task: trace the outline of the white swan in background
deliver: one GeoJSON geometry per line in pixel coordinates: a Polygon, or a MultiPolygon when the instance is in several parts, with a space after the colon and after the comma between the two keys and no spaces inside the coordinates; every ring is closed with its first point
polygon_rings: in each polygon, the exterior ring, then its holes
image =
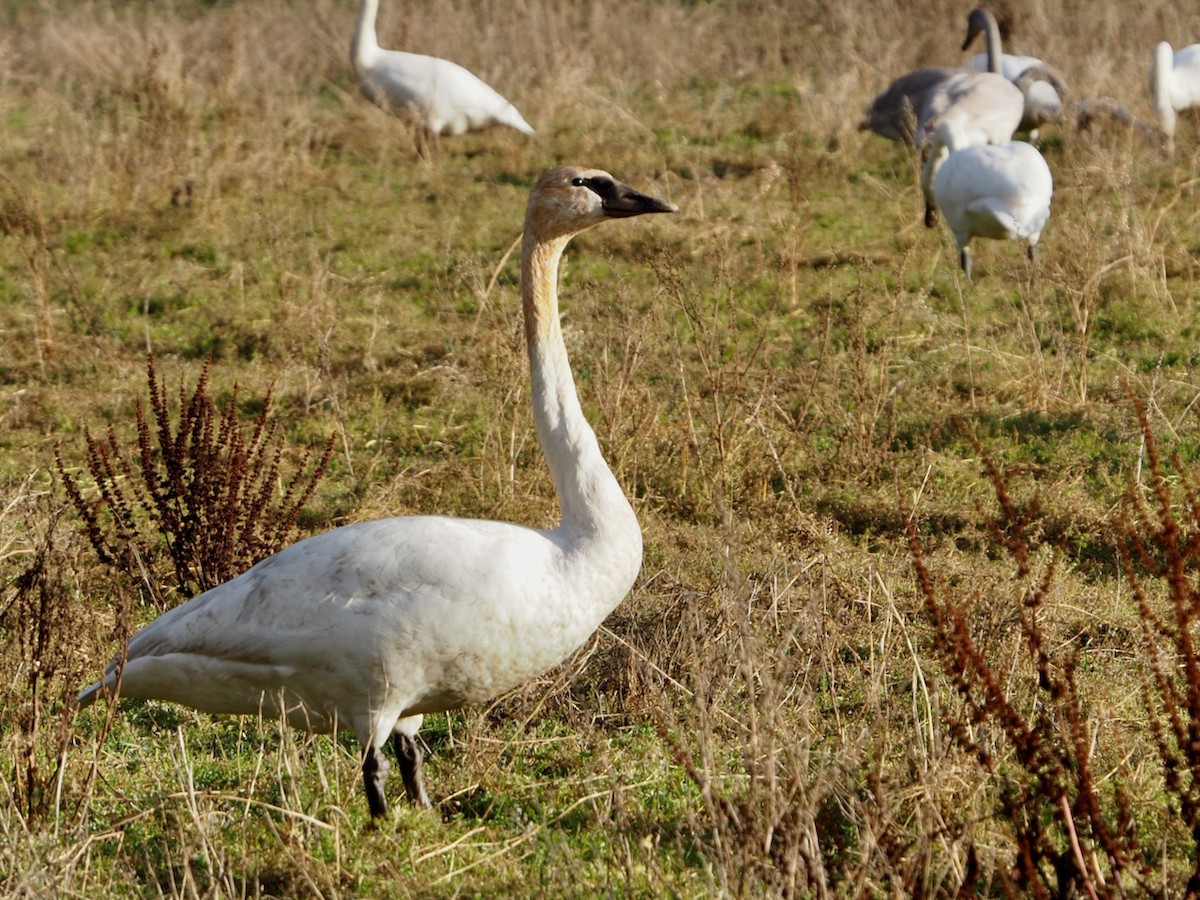
{"type": "Polygon", "coordinates": [[[1155,107],[1168,152],[1173,155],[1177,113],[1192,107],[1200,106],[1200,44],[1193,44],[1174,52],[1170,43],[1163,41],[1156,46],[1152,70],[1152,89],[1155,107]]]}
{"type": "Polygon", "coordinates": [[[993,14],[986,9],[976,8],[968,16],[968,31],[962,50],[967,49],[980,32],[985,35],[986,51],[971,58],[967,64],[972,70],[997,72],[1018,87],[1023,96],[1023,114],[1017,130],[1029,134],[1031,140],[1036,140],[1038,131],[1042,125],[1059,121],[1064,114],[1065,78],[1055,69],[1037,57],[1019,56],[1002,53],[999,27],[993,14]]]}
{"type": "Polygon", "coordinates": [[[370,100],[391,113],[412,118],[434,139],[443,134],[456,135],[497,125],[507,126],[530,136],[535,131],[512,104],[482,80],[460,65],[437,57],[380,48],[377,41],[375,24],[379,0],[362,0],[350,48],[350,57],[363,92],[370,100]]]}
{"type": "MultiPolygon", "coordinates": [[[[925,201],[924,221],[928,228],[936,224],[936,207],[932,189],[935,170],[940,161],[928,145],[940,128],[952,124],[961,146],[1000,144],[1010,142],[1019,125],[1024,111],[1024,98],[1019,89],[996,71],[982,72],[965,71],[972,80],[963,92],[943,108],[928,117],[924,125],[927,138],[921,175],[921,185],[925,201]]],[[[971,40],[980,20],[975,9],[968,19],[967,43],[971,40]]],[[[999,50],[997,42],[996,53],[988,53],[993,71],[999,67],[999,50]]]]}
{"type": "Polygon", "coordinates": [[[1024,108],[1024,99],[1019,89],[997,72],[977,72],[961,68],[927,67],[901,75],[886,90],[875,97],[859,130],[870,130],[886,138],[903,141],[923,150],[941,122],[951,118],[958,121],[971,142],[998,143],[1010,140],[1019,125],[1024,108]]]}
{"type": "Polygon", "coordinates": [[[424,714],[484,702],[556,665],[583,644],[630,589],[642,562],[642,535],[633,511],[607,464],[579,403],[559,323],[557,281],[560,258],[572,235],[606,220],[676,210],[676,206],[636,191],[602,171],[562,167],[546,171],[532,188],[524,224],[521,288],[537,432],[560,500],[561,525],[547,530],[496,521],[413,515],[350,525],[306,539],[262,561],[238,577],[167,612],[135,634],[101,680],[79,694],[82,707],[101,694],[168,700],[213,713],[282,715],[296,728],[318,732],[352,728],[364,748],[362,770],[371,815],[386,814],[384,743],[392,737],[409,799],[421,806],[430,805],[421,778],[422,755],[414,739],[424,714]]]}
{"type": "Polygon", "coordinates": [[[962,269],[969,280],[972,272],[969,242],[972,237],[1019,240],[1026,244],[1030,260],[1034,255],[1034,248],[1049,217],[1053,185],[1052,175],[1042,155],[1029,143],[1017,142],[995,145],[968,145],[956,123],[946,122],[936,131],[930,155],[937,158],[933,188],[934,198],[957,242],[962,269]]]}

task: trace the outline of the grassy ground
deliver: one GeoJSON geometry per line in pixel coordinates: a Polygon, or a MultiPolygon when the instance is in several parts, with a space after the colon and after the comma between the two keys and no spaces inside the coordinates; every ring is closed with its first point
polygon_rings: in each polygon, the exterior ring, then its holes
{"type": "MultiPolygon", "coordinates": [[[[359,96],[346,57],[354,4],[11,2],[0,5],[0,574],[0,748],[0,886],[17,896],[908,895],[1038,893],[1183,895],[1200,853],[1196,833],[1200,675],[1192,652],[1196,517],[1184,493],[1199,454],[1197,125],[1183,121],[1173,161],[1136,132],[1051,130],[1043,148],[1056,179],[1053,214],[1032,267],[1014,244],[980,243],[974,283],[963,282],[949,234],[921,227],[916,163],[899,147],[855,130],[864,107],[891,77],[923,63],[956,64],[968,8],[946,3],[564,3],[384,4],[379,39],[459,60],[514,100],[539,133],[532,140],[506,131],[446,140],[430,160],[415,158],[412,134],[359,96]],[[575,659],[487,708],[431,717],[424,730],[433,814],[398,806],[379,828],[368,824],[353,742],[146,702],[70,716],[69,699],[104,667],[125,627],[153,617],[137,574],[99,562],[65,493],[54,455],[87,483],[85,428],[133,447],[148,350],[171,394],[192,388],[210,358],[210,394],[236,400],[248,431],[272,387],[288,476],[333,436],[335,453],[300,521],[302,533],[390,514],[443,512],[548,525],[558,510],[530,419],[512,244],[532,179],[558,161],[596,166],[681,206],[681,214],[598,229],[574,242],[563,277],[564,326],[585,409],[644,526],[647,558],[631,595],[575,659]]],[[[1013,5],[1011,49],[1052,59],[1080,97],[1114,95],[1146,120],[1152,44],[1200,40],[1200,12],[1153,0],[1132,22],[1125,3],[1013,5]]],[[[148,574],[169,603],[183,601],[164,558],[148,574]]]]}

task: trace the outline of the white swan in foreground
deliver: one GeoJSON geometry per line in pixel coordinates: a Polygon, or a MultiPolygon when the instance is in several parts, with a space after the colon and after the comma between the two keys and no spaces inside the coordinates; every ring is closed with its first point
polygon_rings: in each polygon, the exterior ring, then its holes
{"type": "Polygon", "coordinates": [[[535,131],[512,104],[482,80],[460,65],[437,57],[380,48],[377,41],[375,24],[379,0],[362,0],[350,48],[350,57],[363,92],[370,100],[391,113],[412,118],[434,139],[443,134],[456,135],[497,125],[505,125],[530,136],[535,131]]]}
{"type": "Polygon", "coordinates": [[[1056,69],[1036,57],[1002,54],[999,28],[993,13],[978,7],[969,15],[967,36],[962,47],[965,51],[980,32],[985,35],[986,51],[971,58],[967,64],[972,70],[997,72],[1017,87],[1023,94],[1023,114],[1017,130],[1028,133],[1032,141],[1036,139],[1039,128],[1046,124],[1059,121],[1064,114],[1065,80],[1056,69]]]}
{"type": "Polygon", "coordinates": [[[978,72],[960,68],[926,67],[901,75],[886,90],[875,97],[864,120],[860,124],[860,130],[870,130],[888,139],[902,141],[923,150],[941,122],[950,119],[956,120],[973,143],[998,143],[1010,140],[1019,125],[1024,108],[1024,98],[1018,88],[996,71],[978,72]]]}
{"type": "Polygon", "coordinates": [[[1049,217],[1053,185],[1052,175],[1042,155],[1030,143],[1018,142],[996,145],[965,145],[962,133],[954,123],[944,123],[935,134],[931,155],[939,160],[933,187],[934,198],[957,242],[962,268],[967,278],[971,279],[972,269],[969,242],[972,237],[1021,240],[1027,246],[1029,257],[1033,260],[1034,248],[1049,217]]]}
{"type": "Polygon", "coordinates": [[[1152,69],[1152,89],[1155,107],[1168,152],[1173,155],[1177,113],[1192,107],[1200,106],[1200,44],[1193,44],[1174,52],[1170,43],[1162,41],[1156,47],[1152,69]]]}
{"type": "Polygon", "coordinates": [[[281,715],[296,728],[317,732],[353,728],[364,749],[362,768],[371,815],[386,814],[384,743],[392,737],[409,799],[421,807],[430,805],[421,778],[422,756],[415,739],[424,714],[484,702],[553,667],[581,646],[629,591],[642,563],[642,536],[632,508],[604,460],[594,434],[581,411],[559,323],[556,276],[563,251],[573,235],[606,220],[677,210],[674,205],[638,192],[602,171],[561,167],[544,172],[532,189],[524,225],[521,288],[536,428],[560,501],[562,523],[548,531],[497,521],[414,515],[349,525],[306,539],[258,563],[240,576],[165,613],[130,638],[122,666],[120,656],[77,700],[85,707],[101,694],[168,700],[213,713],[281,715]]]}

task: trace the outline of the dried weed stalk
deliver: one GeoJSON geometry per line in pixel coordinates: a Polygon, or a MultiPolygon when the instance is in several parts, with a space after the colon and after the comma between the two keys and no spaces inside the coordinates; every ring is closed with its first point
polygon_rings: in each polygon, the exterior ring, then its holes
{"type": "MultiPolygon", "coordinates": [[[[997,873],[1008,896],[1054,896],[1127,897],[1130,891],[1159,893],[1165,872],[1154,873],[1155,849],[1143,845],[1132,799],[1122,786],[1124,763],[1109,772],[1096,769],[1103,746],[1089,725],[1088,696],[1077,680],[1080,645],[1048,636],[1044,628],[1057,553],[1042,567],[1034,562],[1045,550],[1037,529],[1038,501],[1020,505],[1013,501],[1005,474],[984,457],[1001,513],[989,527],[992,544],[1015,563],[1016,609],[1028,683],[1001,670],[972,636],[970,603],[953,597],[934,581],[914,524],[908,537],[918,584],[945,673],[958,694],[962,707],[945,715],[951,736],[995,780],[1002,821],[1014,848],[1010,870],[997,873]]],[[[1200,897],[1200,662],[1193,638],[1200,616],[1200,497],[1177,456],[1171,459],[1184,502],[1176,504],[1144,407],[1134,399],[1148,462],[1149,500],[1135,484],[1127,492],[1119,533],[1125,576],[1135,599],[1146,649],[1142,698],[1161,765],[1166,798],[1164,841],[1180,822],[1193,839],[1192,868],[1184,891],[1187,897],[1200,897]]]]}
{"type": "Polygon", "coordinates": [[[1171,466],[1178,479],[1168,478],[1145,407],[1131,396],[1138,415],[1148,469],[1150,498],[1134,484],[1129,487],[1121,521],[1121,552],[1123,568],[1138,609],[1141,628],[1149,650],[1142,655],[1148,671],[1142,687],[1143,700],[1162,768],[1171,814],[1178,817],[1191,838],[1191,868],[1184,891],[1188,898],[1200,897],[1200,657],[1195,642],[1200,613],[1200,495],[1177,454],[1171,455],[1171,466]],[[1176,493],[1181,494],[1182,504],[1176,504],[1176,493]],[[1177,479],[1176,492],[1169,485],[1177,479]]]}
{"type": "Polygon", "coordinates": [[[146,361],[152,420],[139,399],[136,406],[137,454],[125,453],[111,425],[103,439],[86,430],[87,467],[99,496],[91,500],[63,462],[60,446],[56,451],[57,467],[70,499],[81,516],[86,533],[101,561],[139,579],[150,602],[161,611],[172,605],[171,592],[161,587],[158,565],[163,549],[173,565],[176,591],[185,598],[215,587],[294,540],[298,517],[327,468],[333,448],[332,436],[318,462],[307,475],[308,455],[277,497],[283,451],[272,416],[272,394],[268,392],[247,442],[237,419],[237,390],[220,412],[208,394],[209,363],[205,366],[190,398],[180,386],[178,422],[173,424],[165,386],[159,381],[152,354],[146,361]]]}
{"type": "Polygon", "coordinates": [[[6,585],[0,615],[0,656],[12,678],[0,696],[0,715],[8,724],[6,746],[10,755],[9,792],[27,823],[46,816],[59,807],[59,782],[73,734],[73,691],[79,680],[78,661],[74,649],[84,624],[81,608],[72,601],[72,593],[63,573],[69,568],[56,538],[62,507],[48,508],[44,497],[32,497],[24,491],[5,511],[23,508],[26,520],[24,529],[31,537],[31,546],[4,554],[5,561],[22,561],[11,572],[1,571],[6,585]]]}
{"type": "Polygon", "coordinates": [[[686,682],[691,708],[663,704],[654,717],[658,733],[674,761],[697,790],[685,813],[687,838],[710,864],[712,875],[724,896],[835,897],[861,878],[875,856],[863,826],[865,812],[853,780],[861,748],[839,743],[835,751],[818,741],[810,718],[818,702],[810,687],[826,678],[824,647],[828,636],[821,627],[815,577],[793,575],[769,590],[754,579],[730,580],[711,594],[686,597],[664,614],[665,657],[678,662],[678,687],[686,682]]]}

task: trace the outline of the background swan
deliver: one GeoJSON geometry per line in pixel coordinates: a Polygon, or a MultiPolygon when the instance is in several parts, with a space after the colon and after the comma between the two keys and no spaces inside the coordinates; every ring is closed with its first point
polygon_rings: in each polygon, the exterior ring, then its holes
{"type": "Polygon", "coordinates": [[[350,48],[350,57],[362,91],[370,100],[392,114],[411,117],[433,138],[445,134],[456,135],[497,125],[505,125],[530,136],[535,131],[509,101],[464,67],[445,59],[401,51],[380,49],[377,41],[375,24],[379,0],[362,0],[350,48]]]}
{"type": "Polygon", "coordinates": [[[1177,113],[1189,108],[1200,106],[1200,44],[1192,44],[1174,53],[1169,42],[1163,41],[1156,46],[1152,70],[1152,92],[1161,130],[1165,138],[1168,153],[1174,154],[1174,141],[1177,113]]]}
{"type": "Polygon", "coordinates": [[[924,125],[934,109],[945,104],[948,92],[965,81],[962,70],[945,67],[925,67],[907,73],[895,79],[886,90],[876,96],[859,126],[859,130],[870,130],[885,138],[920,147],[924,144],[924,125]]]}
{"type": "Polygon", "coordinates": [[[604,459],[579,404],[558,320],[557,277],[561,255],[572,235],[608,219],[677,210],[670,204],[636,191],[602,171],[562,167],[544,172],[531,191],[524,227],[521,289],[536,428],[560,500],[561,524],[549,531],[496,521],[427,516],[393,518],[342,527],[299,542],[227,582],[162,615],[129,640],[124,665],[114,660],[102,680],[79,694],[82,707],[104,694],[169,700],[214,713],[283,715],[296,728],[319,732],[351,727],[364,747],[364,784],[372,816],[386,813],[384,743],[392,736],[409,799],[428,807],[420,772],[422,757],[415,738],[424,714],[486,701],[557,664],[584,643],[628,591],[642,564],[642,536],[634,513],[604,459]]]}
{"type": "Polygon", "coordinates": [[[969,280],[972,274],[971,258],[968,244],[972,237],[1019,240],[1025,243],[1030,259],[1049,216],[1053,185],[1052,175],[1042,155],[1030,143],[1018,142],[996,145],[967,145],[955,123],[949,121],[938,128],[930,154],[939,160],[933,188],[934,198],[959,246],[961,267],[969,280]]]}
{"type": "Polygon", "coordinates": [[[1028,133],[1032,140],[1036,140],[1038,129],[1045,124],[1059,121],[1063,116],[1066,91],[1065,79],[1055,68],[1035,57],[1010,55],[1002,52],[999,26],[993,14],[986,9],[976,8],[968,16],[968,32],[962,48],[967,49],[979,33],[985,35],[986,51],[969,59],[968,66],[975,71],[989,71],[998,73],[1017,87],[1023,95],[1023,114],[1017,130],[1028,133]]]}
{"type": "MultiPolygon", "coordinates": [[[[997,143],[1010,140],[1020,123],[1024,110],[1024,98],[1019,89],[996,71],[979,72],[961,68],[927,67],[901,75],[883,92],[876,96],[860,126],[892,140],[901,140],[923,150],[940,123],[952,119],[958,123],[971,143],[997,143]]],[[[969,16],[967,43],[973,38],[972,20],[969,16]]]]}

